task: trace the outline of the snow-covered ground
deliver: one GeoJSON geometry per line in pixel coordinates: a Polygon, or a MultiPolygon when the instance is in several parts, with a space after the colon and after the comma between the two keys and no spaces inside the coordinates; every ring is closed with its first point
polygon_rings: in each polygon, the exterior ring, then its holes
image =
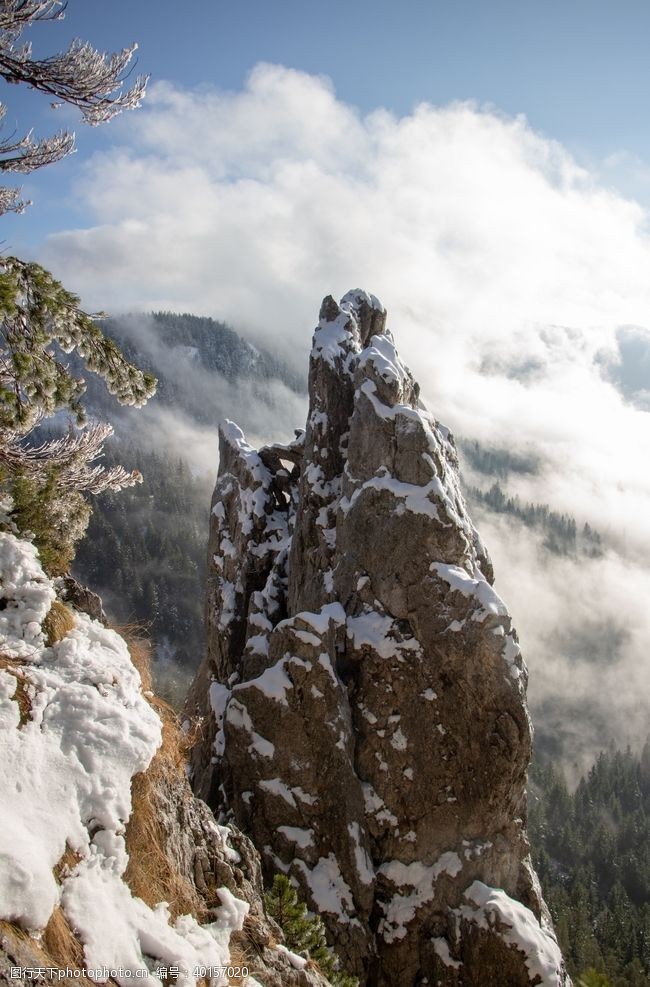
{"type": "Polygon", "coordinates": [[[124,878],[128,860],[124,832],[131,810],[131,778],[147,768],[161,741],[160,718],[142,694],[141,682],[122,637],[82,614],[74,614],[74,627],[52,646],[48,646],[42,624],[55,598],[55,588],[42,569],[34,546],[10,533],[0,532],[0,843],[0,916],[38,937],[59,905],[84,949],[84,962],[91,979],[133,983],[134,977],[159,980],[159,968],[177,967],[179,987],[197,983],[196,969],[213,968],[212,987],[229,982],[218,970],[228,964],[231,931],[241,928],[249,906],[223,887],[216,922],[202,926],[189,914],[172,919],[164,901],[152,908],[134,896],[124,878]],[[68,849],[76,863],[56,879],[53,871],[68,849]]]}

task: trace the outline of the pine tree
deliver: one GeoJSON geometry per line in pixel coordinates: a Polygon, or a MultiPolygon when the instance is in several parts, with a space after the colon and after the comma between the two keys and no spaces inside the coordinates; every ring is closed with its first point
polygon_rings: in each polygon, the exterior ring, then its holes
{"type": "Polygon", "coordinates": [[[647,747],[638,758],[631,750],[612,750],[603,753],[571,794],[553,766],[533,764],[531,778],[533,789],[530,800],[529,831],[542,885],[568,965],[577,982],[582,978],[588,986],[603,983],[613,987],[650,987],[650,787],[644,767],[647,760],[647,747]]]}
{"type": "MultiPolygon", "coordinates": [[[[4,492],[12,493],[16,502],[16,519],[31,525],[41,550],[51,555],[53,571],[63,565],[88,520],[80,491],[116,490],[142,480],[137,469],[129,473],[117,466],[107,471],[97,463],[105,439],[113,432],[109,425],[93,426],[80,435],[70,430],[67,436],[30,445],[30,438],[41,421],[59,411],[69,411],[78,427],[86,423],[82,399],[86,386],[83,376],[73,373],[63,356],[75,351],[88,370],[102,377],[110,393],[122,404],[143,405],[155,391],[156,380],[130,363],[112,340],[104,336],[93,317],[81,308],[79,299],[39,265],[8,257],[0,259],[0,480],[4,492]],[[48,549],[45,519],[49,502],[53,517],[69,522],[69,537],[58,536],[48,549]],[[28,505],[25,491],[30,490],[35,504],[28,505]]],[[[62,18],[66,4],[59,0],[0,0],[0,78],[13,85],[22,83],[59,101],[78,107],[85,121],[96,126],[123,110],[139,105],[147,80],[139,77],[127,92],[122,87],[136,45],[112,55],[101,54],[86,42],[75,40],[66,51],[40,59],[33,57],[31,45],[21,41],[24,31],[35,23],[62,18]]],[[[61,159],[74,149],[74,135],[67,132],[36,140],[29,131],[24,137],[0,140],[0,172],[29,172],[61,159]]],[[[19,189],[0,186],[0,214],[24,209],[19,189]]],[[[0,103],[0,121],[7,109],[0,103]]]]}
{"type": "Polygon", "coordinates": [[[610,981],[605,974],[599,972],[592,968],[585,971],[578,979],[576,987],[611,987],[610,981]]]}
{"type": "Polygon", "coordinates": [[[285,936],[288,948],[302,954],[317,963],[323,973],[334,987],[358,987],[358,980],[348,975],[340,969],[340,962],[328,945],[324,925],[318,917],[309,917],[305,903],[300,901],[296,892],[285,875],[275,874],[271,891],[265,893],[265,903],[268,914],[280,925],[285,936]]]}

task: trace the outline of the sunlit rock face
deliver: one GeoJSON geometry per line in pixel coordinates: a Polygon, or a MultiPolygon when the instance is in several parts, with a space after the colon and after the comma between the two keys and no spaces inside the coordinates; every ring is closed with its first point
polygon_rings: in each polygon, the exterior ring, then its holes
{"type": "Polygon", "coordinates": [[[399,358],[379,300],[357,289],[340,300],[324,299],[310,357],[308,424],[291,445],[252,449],[234,423],[221,428],[219,476],[212,505],[207,606],[209,650],[193,688],[192,703],[205,715],[203,741],[193,752],[194,789],[245,830],[261,852],[268,872],[288,873],[313,910],[320,912],[348,969],[369,985],[437,984],[470,987],[568,983],[528,854],[524,797],[531,733],[525,698],[526,670],[506,607],[492,588],[492,567],[460,494],[454,437],[421,406],[418,384],[399,358]]]}

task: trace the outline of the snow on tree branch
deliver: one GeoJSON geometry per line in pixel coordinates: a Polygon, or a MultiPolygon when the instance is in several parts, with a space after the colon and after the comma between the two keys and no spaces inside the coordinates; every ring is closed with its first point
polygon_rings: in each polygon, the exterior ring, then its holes
{"type": "Polygon", "coordinates": [[[47,441],[37,446],[29,446],[21,443],[19,434],[7,430],[0,433],[0,464],[14,473],[20,472],[24,476],[39,479],[49,471],[55,471],[58,488],[86,492],[95,494],[108,490],[116,491],[142,482],[142,475],[138,470],[128,471],[121,466],[108,468],[94,462],[103,455],[103,444],[113,433],[113,427],[107,424],[98,424],[76,433],[70,430],[66,436],[47,441]]]}
{"type": "MultiPolygon", "coordinates": [[[[138,76],[129,88],[125,88],[137,44],[133,44],[116,53],[99,52],[89,43],[75,38],[66,51],[40,59],[33,57],[31,43],[19,44],[24,29],[37,21],[62,19],[66,5],[58,0],[0,0],[0,78],[11,84],[24,84],[53,97],[54,103],[61,102],[75,106],[80,110],[84,121],[93,126],[105,123],[124,110],[136,108],[144,97],[148,76],[138,76]]],[[[74,133],[62,132],[49,137],[35,139],[30,132],[22,137],[0,141],[0,171],[29,172],[61,159],[74,149],[74,133]]],[[[17,190],[0,189],[0,214],[9,211],[21,211],[28,203],[19,201],[17,190]]]]}
{"type": "Polygon", "coordinates": [[[48,272],[39,265],[10,257],[0,259],[0,427],[26,435],[42,417],[67,408],[81,425],[86,420],[81,398],[85,390],[85,380],[74,375],[58,354],[76,351],[84,360],[86,368],[102,377],[109,391],[123,405],[142,406],[155,392],[157,380],[128,362],[114,341],[103,334],[92,317],[79,307],[79,298],[67,290],[48,272]]]}

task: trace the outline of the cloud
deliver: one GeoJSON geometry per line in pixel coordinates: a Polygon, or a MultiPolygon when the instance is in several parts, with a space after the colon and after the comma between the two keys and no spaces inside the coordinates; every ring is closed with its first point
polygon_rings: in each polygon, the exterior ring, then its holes
{"type": "Polygon", "coordinates": [[[118,435],[129,435],[142,444],[163,450],[166,457],[185,457],[195,471],[216,475],[218,460],[218,425],[224,418],[236,418],[252,445],[259,446],[277,441],[286,442],[293,440],[296,425],[305,422],[307,411],[307,393],[298,393],[277,377],[260,374],[229,379],[223,374],[202,364],[194,347],[169,344],[168,336],[161,335],[160,326],[147,315],[131,313],[113,321],[108,328],[121,344],[127,341],[129,354],[138,353],[142,364],[159,378],[158,392],[143,409],[123,408],[118,410],[101,383],[95,382],[87,401],[98,418],[109,418],[115,422],[118,435]]]}
{"type": "Polygon", "coordinates": [[[364,117],[338,100],[328,81],[276,66],[259,65],[242,92],[183,91],[163,82],[154,87],[146,109],[121,122],[122,145],[91,160],[79,191],[98,225],[50,237],[40,257],[84,296],[85,304],[110,310],[164,308],[214,315],[261,339],[271,349],[304,367],[318,301],[328,290],[338,296],[353,285],[367,286],[385,301],[403,354],[415,366],[433,410],[461,433],[542,444],[549,467],[546,495],[564,509],[579,502],[597,523],[622,528],[615,515],[637,517],[644,548],[650,547],[650,512],[638,509],[650,492],[644,464],[650,452],[650,425],[627,405],[611,380],[603,379],[602,365],[620,358],[620,325],[650,326],[650,248],[643,209],[602,186],[559,145],[534,133],[525,121],[465,103],[435,108],[424,103],[400,120],[381,110],[364,117]]]}
{"type": "MultiPolygon", "coordinates": [[[[108,309],[169,309],[219,317],[303,368],[320,297],[363,285],[384,300],[403,357],[414,369],[433,413],[462,434],[536,453],[543,464],[538,475],[513,477],[513,491],[590,521],[608,537],[613,557],[575,570],[567,597],[559,569],[523,595],[515,577],[535,560],[522,542],[521,559],[498,525],[488,531],[513,580],[505,595],[556,679],[568,671],[541,621],[574,619],[570,610],[611,613],[602,601],[615,601],[626,625],[636,626],[647,603],[635,589],[646,586],[645,567],[650,547],[650,414],[629,400],[630,385],[638,396],[650,389],[646,342],[650,325],[650,242],[645,211],[578,166],[563,146],[534,132],[524,119],[463,102],[441,107],[422,104],[400,119],[381,109],[365,116],[339,101],[328,80],[277,66],[258,65],[242,91],[183,90],[162,82],[153,87],[144,110],[119,122],[120,146],[91,158],[78,191],[95,225],[57,234],[44,243],[39,258],[82,295],[87,306],[108,309]],[[539,594],[554,598],[536,618],[539,594]],[[581,572],[588,590],[588,604],[580,604],[581,572]],[[627,604],[620,588],[635,587],[627,604]]],[[[624,646],[647,678],[650,661],[636,630],[624,646]]],[[[532,675],[541,675],[539,652],[532,675]]]]}
{"type": "Polygon", "coordinates": [[[512,520],[478,510],[474,517],[491,551],[497,576],[496,585],[512,611],[530,672],[529,702],[538,745],[547,753],[561,754],[569,766],[576,765],[575,777],[589,768],[598,752],[613,739],[620,745],[635,744],[644,739],[648,730],[647,688],[648,676],[647,642],[650,637],[650,572],[646,566],[635,565],[618,552],[607,548],[603,557],[574,559],[545,552],[538,535],[512,520]]]}

